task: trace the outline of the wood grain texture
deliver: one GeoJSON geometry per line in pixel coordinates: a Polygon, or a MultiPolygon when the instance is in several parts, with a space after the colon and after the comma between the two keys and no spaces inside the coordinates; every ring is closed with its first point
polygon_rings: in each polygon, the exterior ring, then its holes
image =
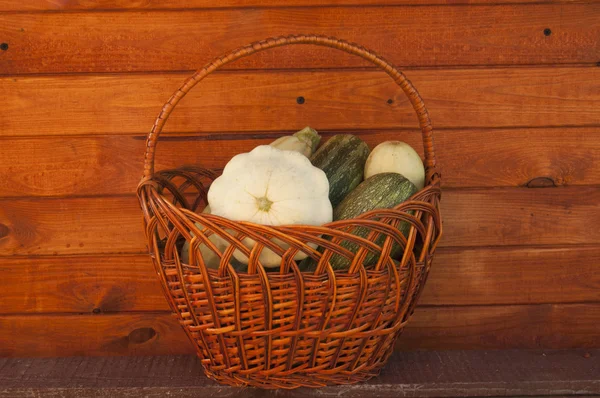
{"type": "Polygon", "coordinates": [[[419,301],[419,305],[500,305],[589,302],[600,302],[600,276],[597,271],[600,264],[600,246],[569,246],[565,247],[504,247],[467,249],[461,248],[439,248],[436,252],[436,256],[422,296],[419,301]]]}
{"type": "Polygon", "coordinates": [[[104,315],[51,315],[29,316],[0,316],[0,356],[76,356],[99,355],[154,355],[187,354],[195,352],[175,317],[166,313],[132,313],[130,314],[104,315]]]}
{"type": "Polygon", "coordinates": [[[445,235],[442,239],[441,246],[477,246],[579,244],[587,244],[596,243],[600,237],[600,230],[592,227],[600,221],[600,187],[583,187],[571,189],[560,188],[553,191],[549,189],[497,189],[461,191],[445,191],[441,204],[445,235]]]}
{"type": "MultiPolygon", "coordinates": [[[[0,55],[0,69],[9,74],[35,73],[193,70],[212,58],[253,41],[286,34],[315,32],[357,42],[380,53],[394,63],[404,66],[563,64],[596,63],[600,49],[600,4],[594,3],[507,5],[467,7],[461,6],[362,7],[358,13],[356,7],[284,8],[261,8],[143,12],[11,13],[0,16],[1,35],[10,48],[0,55]],[[545,36],[543,32],[547,28],[553,29],[551,36],[545,36]]],[[[325,49],[282,48],[241,62],[236,67],[247,68],[279,67],[284,68],[365,66],[365,62],[325,49]]]]}
{"type": "MultiPolygon", "coordinates": [[[[597,326],[600,321],[600,304],[545,304],[540,305],[506,306],[431,307],[418,308],[398,341],[397,350],[436,349],[565,348],[598,347],[600,332],[597,326]],[[572,327],[577,324],[576,333],[572,327]]],[[[175,318],[168,313],[131,313],[127,314],[83,315],[30,315],[0,316],[0,356],[137,355],[193,354],[195,351],[175,318]]]]}
{"type": "Polygon", "coordinates": [[[75,256],[34,258],[20,257],[0,258],[0,289],[3,303],[0,313],[8,314],[29,313],[83,313],[143,311],[169,310],[149,255],[138,255],[75,256]]]}
{"type": "Polygon", "coordinates": [[[426,397],[507,396],[581,396],[585,394],[600,394],[598,375],[600,368],[600,350],[509,350],[487,351],[432,351],[398,352],[393,354],[379,376],[359,385],[306,389],[270,391],[247,388],[243,389],[220,385],[204,377],[200,360],[192,356],[102,357],[91,357],[16,359],[0,358],[0,397],[58,396],[63,397],[130,397],[143,395],[150,398],[169,396],[218,398],[290,397],[342,397],[352,398],[414,396],[426,397]]]}
{"type": "Polygon", "coordinates": [[[598,324],[600,317],[600,304],[552,304],[513,306],[501,306],[437,307],[423,307],[417,309],[405,332],[398,341],[398,349],[466,349],[513,348],[569,348],[598,347],[600,343],[600,331],[598,324]]]}
{"type": "MultiPolygon", "coordinates": [[[[300,129],[309,124],[318,130],[418,128],[416,117],[406,97],[386,74],[373,71],[339,71],[320,71],[217,73],[201,83],[178,105],[165,127],[165,132],[262,132],[300,129]],[[303,96],[307,102],[299,106],[296,102],[297,96],[303,96]]],[[[558,67],[553,68],[519,68],[412,70],[406,74],[419,90],[429,110],[435,128],[461,128],[533,126],[600,126],[600,67],[558,67]]],[[[32,136],[110,134],[145,134],[149,131],[163,104],[190,73],[138,75],[7,77],[0,77],[0,106],[4,114],[0,121],[0,136],[32,136]]]]}
{"type": "MultiPolygon", "coordinates": [[[[218,4],[204,0],[107,0],[0,0],[0,42],[9,44],[0,53],[0,299],[0,356],[128,355],[189,354],[194,351],[175,319],[170,315],[145,249],[140,210],[133,194],[141,173],[144,138],[165,100],[193,70],[219,54],[258,38],[298,32],[333,35],[368,46],[403,68],[424,97],[434,123],[444,188],[442,206],[445,234],[420,304],[397,346],[399,350],[600,347],[600,292],[600,163],[600,67],[600,2],[588,1],[466,0],[427,0],[417,5],[401,0],[292,0],[283,4],[275,0],[224,0],[218,4]],[[558,188],[536,189],[516,188],[537,177],[558,188]]],[[[372,148],[378,142],[398,137],[421,149],[414,112],[389,78],[357,59],[325,48],[304,47],[278,49],[237,63],[207,79],[183,101],[170,120],[158,150],[158,169],[189,164],[221,167],[233,155],[309,124],[326,134],[360,132],[372,148]],[[300,95],[307,100],[302,106],[295,102],[300,95]]],[[[594,393],[587,385],[569,384],[579,394],[594,393]]],[[[486,395],[506,394],[499,384],[486,395]]],[[[438,385],[437,396],[454,390],[438,385]]],[[[465,368],[458,359],[450,368],[465,368]]],[[[528,373],[515,370],[518,378],[528,373]]]]}
{"type": "MultiPolygon", "coordinates": [[[[161,1],[151,0],[62,0],[29,0],[25,2],[21,0],[0,0],[0,11],[55,11],[88,10],[142,10],[210,8],[276,7],[284,5],[288,7],[297,6],[313,7],[328,6],[381,6],[404,5],[414,5],[414,1],[408,0],[287,0],[284,4],[279,0],[221,0],[217,2],[209,0],[165,0],[161,1]]],[[[459,4],[487,4],[510,3],[539,3],[539,0],[427,0],[419,2],[419,5],[442,4],[454,5],[459,4]]],[[[581,1],[579,0],[553,0],[553,3],[581,1]]]]}
{"type": "MultiPolygon", "coordinates": [[[[600,275],[597,270],[600,259],[600,246],[595,246],[548,248],[489,248],[467,249],[439,248],[435,260],[419,305],[480,305],[600,302],[600,275]]],[[[77,313],[147,311],[167,311],[168,307],[148,254],[134,255],[0,258],[0,288],[3,304],[0,313],[5,314],[34,313],[77,313]]]]}
{"type": "MultiPolygon", "coordinates": [[[[566,128],[439,130],[435,132],[436,155],[445,188],[524,186],[531,180],[541,177],[550,179],[554,185],[600,185],[600,157],[592,155],[600,152],[600,127],[586,128],[566,128]]],[[[104,135],[81,137],[25,137],[0,139],[0,197],[134,194],[143,164],[145,136],[114,136],[104,135]]],[[[259,134],[243,133],[176,136],[165,134],[158,146],[157,171],[192,164],[212,168],[221,168],[236,154],[248,151],[260,144],[266,144],[289,132],[259,134]]],[[[371,148],[384,141],[398,139],[407,142],[423,154],[420,132],[406,130],[392,131],[362,131],[357,134],[366,141],[371,148]]],[[[323,132],[323,140],[329,139],[335,132],[323,132]]]]}
{"type": "Polygon", "coordinates": [[[142,228],[142,217],[136,197],[126,197],[100,198],[60,198],[48,201],[32,200],[5,200],[0,206],[0,220],[2,236],[0,240],[0,255],[5,256],[24,254],[52,255],[65,254],[142,252],[145,246],[142,228]]]}
{"type": "MultiPolygon", "coordinates": [[[[503,188],[491,189],[445,190],[442,200],[442,212],[444,223],[444,236],[439,244],[444,247],[523,245],[600,244],[600,229],[593,226],[600,224],[600,187],[582,187],[534,189],[525,188],[515,189],[503,188]]],[[[119,197],[64,198],[48,199],[0,199],[0,256],[108,253],[138,253],[145,250],[142,226],[141,212],[136,197],[124,196],[119,197]]]]}

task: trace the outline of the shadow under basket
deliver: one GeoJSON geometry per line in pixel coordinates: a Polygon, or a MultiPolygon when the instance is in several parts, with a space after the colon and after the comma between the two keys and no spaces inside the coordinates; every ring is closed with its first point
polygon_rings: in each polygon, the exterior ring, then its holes
{"type": "Polygon", "coordinates": [[[435,248],[441,235],[440,200],[440,178],[436,170],[431,123],[422,99],[412,85],[397,68],[369,50],[335,38],[312,35],[296,35],[269,39],[240,48],[207,64],[186,81],[165,104],[147,140],[144,175],[138,189],[149,251],[168,302],[197,351],[208,377],[229,385],[274,388],[316,387],[335,384],[352,384],[376,376],[393,351],[395,342],[412,314],[428,275],[435,248]],[[407,95],[418,117],[423,137],[426,172],[426,187],[393,209],[377,209],[350,220],[337,221],[321,226],[267,226],[230,220],[201,212],[206,207],[208,186],[219,174],[213,170],[191,167],[154,172],[154,155],[158,137],[169,115],[177,104],[199,81],[227,63],[263,50],[291,44],[313,44],[332,48],[362,57],[384,70],[407,95]],[[261,262],[261,253],[280,256],[280,266],[266,269],[261,262]],[[344,269],[332,269],[333,256],[343,258],[344,269]]]}

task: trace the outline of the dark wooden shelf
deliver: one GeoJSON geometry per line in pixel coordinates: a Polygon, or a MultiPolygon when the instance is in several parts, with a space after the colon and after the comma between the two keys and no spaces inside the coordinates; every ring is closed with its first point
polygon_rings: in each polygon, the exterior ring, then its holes
{"type": "Polygon", "coordinates": [[[518,396],[600,396],[600,350],[580,350],[540,351],[506,350],[502,351],[478,351],[400,352],[394,355],[380,376],[364,384],[342,387],[328,387],[317,390],[305,389],[286,391],[263,391],[250,388],[244,389],[222,386],[206,378],[198,359],[192,356],[29,358],[0,358],[0,397],[50,396],[55,397],[165,397],[261,397],[265,396],[294,397],[316,396],[323,397],[386,397],[409,396],[437,397],[518,396]]]}

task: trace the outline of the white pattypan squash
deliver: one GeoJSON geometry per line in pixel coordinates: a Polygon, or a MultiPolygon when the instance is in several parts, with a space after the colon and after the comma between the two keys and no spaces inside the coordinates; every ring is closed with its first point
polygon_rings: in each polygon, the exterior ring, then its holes
{"type": "MultiPolygon", "coordinates": [[[[329,200],[329,184],[325,173],[312,165],[308,158],[297,152],[281,150],[268,145],[262,145],[247,153],[234,156],[225,167],[222,174],[211,184],[208,194],[208,200],[212,214],[220,216],[236,221],[247,221],[264,225],[320,225],[332,221],[332,206],[329,200]]],[[[282,259],[268,248],[264,248],[258,258],[265,267],[277,267],[282,259]]],[[[238,261],[247,264],[249,259],[236,249],[234,256],[238,261]]],[[[243,242],[248,248],[252,248],[255,242],[247,237],[243,242]]],[[[293,259],[300,260],[305,258],[306,254],[299,252],[293,259]]],[[[284,243],[274,238],[273,241],[285,248],[284,243]]]]}

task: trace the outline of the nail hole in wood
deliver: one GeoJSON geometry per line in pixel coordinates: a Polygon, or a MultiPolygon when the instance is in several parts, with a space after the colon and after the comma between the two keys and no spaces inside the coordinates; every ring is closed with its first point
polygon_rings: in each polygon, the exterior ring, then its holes
{"type": "Polygon", "coordinates": [[[388,105],[389,104],[393,104],[394,100],[393,102],[393,98],[392,100],[391,98],[387,100],[388,105]]]}
{"type": "Polygon", "coordinates": [[[91,311],[95,314],[97,314],[101,313],[101,309],[99,308],[95,308],[91,311]]]}
{"type": "Polygon", "coordinates": [[[543,32],[545,36],[550,36],[552,33],[551,29],[549,28],[545,28],[543,32]]]}
{"type": "Polygon", "coordinates": [[[304,104],[305,102],[305,98],[302,96],[298,96],[296,100],[297,104],[304,104]]]}
{"type": "Polygon", "coordinates": [[[139,328],[132,331],[128,336],[129,342],[133,344],[142,344],[147,342],[153,339],[156,335],[156,331],[152,328],[139,328]]]}
{"type": "Polygon", "coordinates": [[[8,50],[9,46],[8,47],[8,43],[1,43],[0,45],[0,49],[4,51],[8,50]]]}
{"type": "Polygon", "coordinates": [[[525,185],[529,188],[542,188],[555,187],[557,186],[555,182],[552,178],[546,177],[537,177],[532,179],[525,185]]]}
{"type": "Polygon", "coordinates": [[[9,235],[10,231],[10,230],[6,225],[2,224],[0,224],[0,239],[5,237],[9,235]]]}

